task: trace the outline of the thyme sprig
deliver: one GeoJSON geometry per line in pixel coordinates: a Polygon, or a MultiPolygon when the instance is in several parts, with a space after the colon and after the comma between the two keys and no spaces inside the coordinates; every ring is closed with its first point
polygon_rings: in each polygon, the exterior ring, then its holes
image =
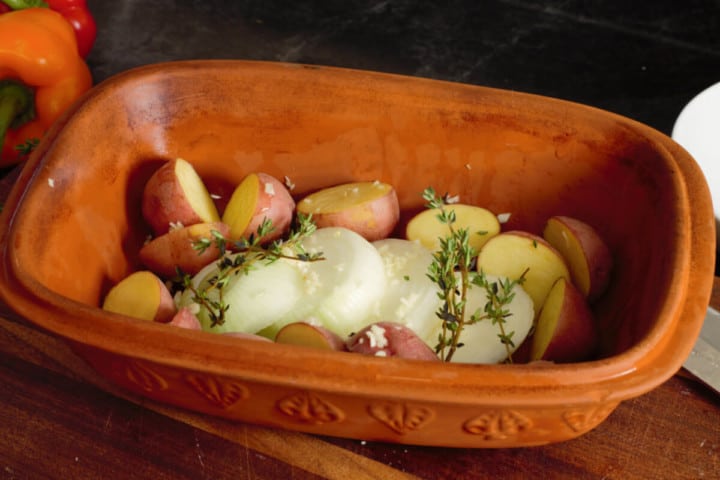
{"type": "Polygon", "coordinates": [[[422,195],[427,208],[438,210],[437,219],[448,227],[450,235],[440,238],[440,248],[433,253],[433,259],[428,269],[427,275],[439,288],[438,296],[442,302],[436,314],[442,321],[442,327],[435,350],[443,361],[449,362],[459,348],[464,347],[461,338],[464,327],[482,321],[489,321],[498,326],[499,331],[498,335],[507,352],[507,361],[512,364],[512,351],[515,346],[513,341],[514,331],[507,332],[505,326],[506,318],[512,314],[507,308],[515,296],[514,287],[524,281],[526,271],[517,279],[500,279],[496,281],[490,281],[483,271],[475,271],[474,264],[477,252],[469,243],[470,233],[468,228],[457,228],[455,224],[457,220],[454,210],[445,208],[449,204],[454,202],[454,198],[446,194],[440,198],[431,186],[424,190],[422,195]],[[468,316],[467,307],[468,290],[475,286],[484,288],[487,301],[482,309],[472,312],[468,316]]]}
{"type": "Polygon", "coordinates": [[[269,264],[281,259],[309,262],[323,260],[322,252],[310,253],[303,248],[302,241],[317,229],[310,215],[298,214],[286,239],[273,240],[269,245],[263,245],[263,239],[274,230],[271,220],[265,218],[253,234],[246,238],[235,240],[228,239],[216,230],[212,230],[210,238],[202,238],[193,242],[193,247],[200,255],[213,245],[219,249],[218,260],[216,264],[217,272],[197,287],[193,284],[191,276],[178,271],[184,289],[193,293],[192,301],[199,305],[207,311],[212,327],[224,324],[226,313],[230,306],[224,301],[223,291],[233,277],[242,274],[246,275],[255,268],[258,262],[269,264]]]}
{"type": "Polygon", "coordinates": [[[14,148],[20,155],[25,157],[30,155],[35,148],[39,145],[40,140],[37,138],[32,138],[26,140],[22,143],[15,146],[14,148]]]}

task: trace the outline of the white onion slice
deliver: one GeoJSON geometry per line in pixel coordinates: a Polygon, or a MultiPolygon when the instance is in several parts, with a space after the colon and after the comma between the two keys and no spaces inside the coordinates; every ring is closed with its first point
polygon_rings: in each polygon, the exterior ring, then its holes
{"type": "Polygon", "coordinates": [[[432,261],[432,252],[417,242],[392,238],[373,242],[384,262],[387,281],[387,288],[373,316],[373,321],[388,321],[400,323],[410,328],[433,349],[437,342],[436,331],[440,323],[436,313],[441,304],[438,294],[439,290],[436,284],[427,277],[429,267],[432,261]]]}

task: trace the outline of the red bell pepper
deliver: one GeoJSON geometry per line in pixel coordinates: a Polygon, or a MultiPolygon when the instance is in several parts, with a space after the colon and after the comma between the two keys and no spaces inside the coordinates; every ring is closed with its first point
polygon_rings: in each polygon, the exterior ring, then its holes
{"type": "Polygon", "coordinates": [[[94,19],[86,4],[86,0],[0,0],[0,14],[8,12],[8,11],[42,7],[49,8],[61,14],[72,26],[76,36],[78,52],[82,58],[86,58],[91,50],[96,38],[97,32],[97,27],[94,19]]]}
{"type": "Polygon", "coordinates": [[[34,8],[10,12],[0,16],[0,148],[0,168],[16,164],[27,158],[27,152],[41,139],[45,132],[64,111],[81,95],[91,87],[92,79],[89,69],[78,53],[73,29],[60,13],[44,8],[34,8]]]}

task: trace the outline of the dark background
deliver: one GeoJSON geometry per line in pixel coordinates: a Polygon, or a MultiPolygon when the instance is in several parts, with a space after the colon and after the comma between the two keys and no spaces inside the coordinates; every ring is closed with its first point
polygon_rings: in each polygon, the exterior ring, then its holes
{"type": "Polygon", "coordinates": [[[628,116],[669,134],[682,107],[698,92],[720,80],[720,0],[609,1],[567,0],[474,0],[427,1],[419,0],[254,1],[202,0],[109,1],[89,0],[89,5],[97,20],[100,34],[89,60],[96,82],[134,66],[170,60],[208,58],[255,59],[350,67],[441,79],[529,92],[581,102],[628,116]]]}

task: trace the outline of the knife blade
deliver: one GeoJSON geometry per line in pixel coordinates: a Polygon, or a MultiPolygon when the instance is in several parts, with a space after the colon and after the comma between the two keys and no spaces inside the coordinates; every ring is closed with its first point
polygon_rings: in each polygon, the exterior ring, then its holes
{"type": "Polygon", "coordinates": [[[720,312],[711,307],[708,307],[707,313],[698,339],[690,355],[684,364],[684,368],[710,387],[720,393],[720,312]]]}

